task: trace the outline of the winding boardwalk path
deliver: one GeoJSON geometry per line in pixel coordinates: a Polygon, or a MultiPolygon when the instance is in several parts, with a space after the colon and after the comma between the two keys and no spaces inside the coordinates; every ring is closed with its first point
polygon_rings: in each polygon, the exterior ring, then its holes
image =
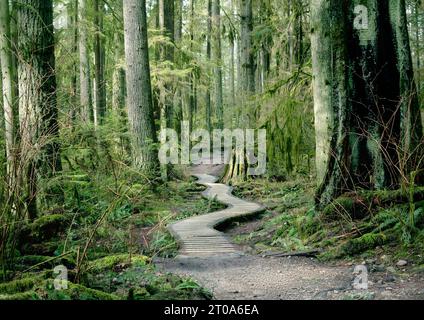
{"type": "Polygon", "coordinates": [[[240,252],[225,235],[214,228],[219,224],[228,219],[256,213],[265,208],[255,203],[243,200],[231,195],[231,187],[215,182],[223,168],[219,166],[207,165],[201,165],[191,168],[191,174],[199,179],[198,183],[209,187],[202,194],[208,198],[214,198],[227,205],[226,209],[176,222],[168,227],[180,243],[180,255],[173,259],[155,258],[155,265],[162,271],[192,277],[200,284],[211,291],[216,299],[243,299],[247,300],[258,299],[282,299],[287,300],[312,299],[316,300],[327,299],[343,299],[348,295],[366,294],[375,295],[375,299],[400,298],[414,298],[423,299],[422,282],[410,281],[408,290],[403,289],[406,284],[399,281],[386,283],[387,272],[374,272],[369,274],[369,279],[374,283],[369,291],[361,292],[352,288],[354,266],[348,266],[343,263],[331,264],[323,264],[315,259],[303,257],[266,257],[240,252]],[[387,286],[395,290],[386,290],[387,286]],[[375,286],[379,281],[384,283],[375,286]]]}
{"type": "Polygon", "coordinates": [[[192,174],[199,179],[197,183],[209,187],[201,194],[208,199],[214,199],[228,206],[226,209],[202,215],[189,218],[172,224],[167,227],[180,244],[180,257],[204,257],[216,255],[235,254],[241,254],[225,235],[213,228],[227,220],[237,217],[251,215],[263,211],[264,207],[258,204],[240,199],[231,194],[232,188],[226,185],[215,182],[219,179],[215,176],[207,174],[192,174]]]}

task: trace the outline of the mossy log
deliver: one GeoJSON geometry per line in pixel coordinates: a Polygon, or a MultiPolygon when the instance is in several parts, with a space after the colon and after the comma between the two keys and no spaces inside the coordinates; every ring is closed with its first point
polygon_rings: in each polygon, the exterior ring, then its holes
{"type": "Polygon", "coordinates": [[[380,208],[384,208],[399,204],[411,202],[419,202],[424,200],[424,187],[419,187],[411,194],[402,190],[392,190],[370,191],[362,190],[362,191],[347,193],[338,198],[325,207],[323,211],[324,216],[329,219],[335,219],[343,215],[348,215],[353,219],[361,219],[367,216],[371,213],[380,208]]]}

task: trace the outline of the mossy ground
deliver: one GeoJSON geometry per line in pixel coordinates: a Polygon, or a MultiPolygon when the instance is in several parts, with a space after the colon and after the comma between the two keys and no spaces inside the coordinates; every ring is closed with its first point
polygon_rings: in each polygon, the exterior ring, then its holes
{"type": "Polygon", "coordinates": [[[25,226],[22,230],[16,249],[16,257],[12,263],[1,271],[4,279],[0,286],[0,299],[92,299],[96,300],[115,299],[209,299],[212,295],[190,279],[158,272],[151,261],[155,257],[172,257],[176,254],[178,246],[165,227],[169,222],[217,209],[223,207],[216,202],[203,199],[199,194],[203,189],[187,178],[182,180],[175,179],[163,187],[148,193],[145,187],[136,183],[126,188],[125,196],[107,197],[101,199],[88,197],[90,186],[85,184],[79,189],[80,201],[77,212],[69,210],[59,214],[46,215],[25,226]],[[55,290],[53,284],[55,277],[52,272],[53,268],[58,265],[65,265],[68,269],[69,282],[67,290],[55,290]]]}
{"type": "Polygon", "coordinates": [[[418,187],[412,201],[408,204],[408,197],[404,198],[401,191],[359,192],[355,194],[347,194],[334,201],[324,212],[315,212],[313,198],[315,187],[313,182],[307,179],[300,179],[289,182],[273,182],[259,179],[235,185],[235,192],[238,196],[252,199],[263,203],[268,209],[260,221],[251,222],[252,230],[245,227],[243,233],[235,236],[235,241],[242,245],[248,246],[254,253],[262,254],[270,252],[282,252],[287,253],[316,251],[320,260],[333,260],[337,259],[360,260],[379,255],[384,255],[392,263],[400,259],[405,259],[417,266],[424,264],[424,207],[420,194],[422,190],[418,187]]]}

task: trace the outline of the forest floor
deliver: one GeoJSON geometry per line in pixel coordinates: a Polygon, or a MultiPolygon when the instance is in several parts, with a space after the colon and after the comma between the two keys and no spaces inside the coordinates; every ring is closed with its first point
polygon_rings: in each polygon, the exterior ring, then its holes
{"type": "MultiPolygon", "coordinates": [[[[411,266],[389,265],[394,262],[385,263],[386,255],[376,253],[375,257],[369,257],[361,262],[362,256],[351,259],[338,259],[331,262],[323,262],[313,257],[286,256],[278,258],[278,254],[259,253],[255,246],[237,239],[244,236],[250,236],[256,231],[261,230],[268,217],[266,215],[255,220],[234,223],[225,230],[226,235],[239,243],[238,247],[241,253],[206,257],[202,258],[194,257],[178,257],[171,259],[158,258],[154,261],[160,270],[194,278],[200,284],[213,293],[215,299],[282,299],[287,300],[310,299],[424,299],[424,275],[420,272],[412,271],[411,266]],[[354,271],[356,265],[366,265],[368,273],[368,289],[356,290],[353,285],[357,275],[354,271]]],[[[223,167],[208,165],[193,167],[191,174],[207,174],[219,176],[223,167]]]]}

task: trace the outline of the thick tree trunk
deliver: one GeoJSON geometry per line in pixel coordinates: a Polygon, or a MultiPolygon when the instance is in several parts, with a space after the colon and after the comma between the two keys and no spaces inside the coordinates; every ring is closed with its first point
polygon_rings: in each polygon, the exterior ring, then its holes
{"type": "Polygon", "coordinates": [[[320,209],[342,193],[360,188],[372,189],[397,188],[401,182],[409,181],[409,171],[416,170],[422,155],[422,129],[413,74],[406,19],[405,0],[391,0],[385,1],[369,0],[366,7],[357,7],[361,2],[354,0],[343,2],[336,0],[313,0],[311,10],[314,100],[315,105],[316,153],[317,172],[319,187],[317,193],[317,204],[320,209]]]}
{"type": "Polygon", "coordinates": [[[212,11],[212,59],[215,64],[214,76],[215,92],[215,104],[217,120],[217,128],[222,129],[224,125],[223,112],[223,87],[222,64],[222,56],[221,33],[221,21],[220,4],[220,0],[213,0],[212,11]]]}
{"type": "Polygon", "coordinates": [[[92,101],[90,69],[89,56],[87,40],[87,23],[86,19],[87,15],[86,8],[86,0],[79,0],[79,49],[80,71],[80,94],[81,116],[81,120],[86,123],[94,120],[94,116],[92,106],[92,101]]]}
{"type": "Polygon", "coordinates": [[[154,120],[152,99],[147,31],[146,0],[124,0],[124,24],[126,67],[127,99],[129,124],[133,143],[133,153],[134,163],[137,167],[141,168],[147,177],[156,179],[158,171],[158,155],[154,145],[157,141],[154,120]]]}
{"type": "MultiPolygon", "coordinates": [[[[252,4],[252,0],[240,0],[240,16],[241,20],[240,43],[240,79],[240,101],[241,105],[240,118],[238,125],[244,128],[250,128],[254,123],[255,118],[254,113],[251,109],[250,97],[255,93],[255,68],[252,39],[253,25],[252,4]]],[[[225,181],[236,180],[246,180],[247,176],[248,162],[245,150],[239,150],[233,149],[230,162],[227,168],[224,179],[225,181]]]]}
{"type": "Polygon", "coordinates": [[[59,130],[57,119],[58,115],[56,100],[56,85],[53,26],[53,5],[51,0],[40,1],[36,0],[23,0],[17,9],[18,13],[18,39],[19,63],[18,67],[19,89],[19,107],[21,150],[21,158],[26,165],[22,166],[28,171],[28,205],[29,218],[34,218],[37,213],[36,196],[41,193],[38,203],[39,209],[43,202],[43,208],[50,208],[63,203],[63,193],[58,182],[52,179],[62,170],[59,145],[56,140],[59,130]]]}

